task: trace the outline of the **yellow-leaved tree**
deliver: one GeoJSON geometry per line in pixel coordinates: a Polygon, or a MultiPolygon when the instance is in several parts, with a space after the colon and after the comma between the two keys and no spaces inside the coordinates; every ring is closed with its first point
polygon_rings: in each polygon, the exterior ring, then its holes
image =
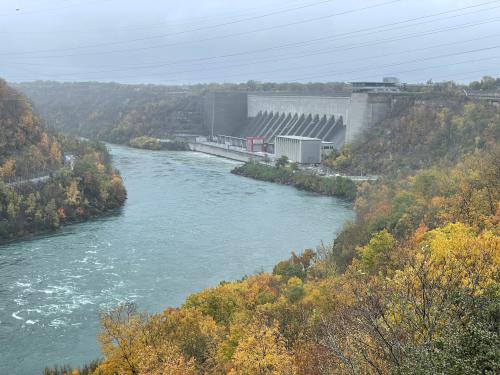
{"type": "Polygon", "coordinates": [[[138,368],[139,374],[150,375],[195,375],[199,373],[196,368],[194,359],[186,360],[179,349],[179,348],[167,341],[163,341],[157,345],[152,345],[146,346],[141,350],[141,354],[139,359],[138,368]]]}
{"type": "Polygon", "coordinates": [[[53,142],[50,147],[50,156],[51,160],[55,163],[60,163],[62,155],[61,152],[59,145],[55,142],[53,142]]]}
{"type": "Polygon", "coordinates": [[[2,178],[6,178],[13,177],[15,174],[15,161],[11,159],[7,159],[0,168],[0,175],[2,178]]]}
{"type": "Polygon", "coordinates": [[[67,188],[66,193],[66,203],[73,206],[77,206],[80,202],[81,198],[81,194],[78,188],[78,184],[76,180],[72,180],[67,188]]]}
{"type": "Polygon", "coordinates": [[[294,361],[293,354],[286,348],[284,340],[279,331],[277,323],[274,323],[269,326],[261,323],[254,323],[243,338],[239,342],[232,360],[232,367],[228,374],[233,375],[290,375],[299,374],[294,361]]]}

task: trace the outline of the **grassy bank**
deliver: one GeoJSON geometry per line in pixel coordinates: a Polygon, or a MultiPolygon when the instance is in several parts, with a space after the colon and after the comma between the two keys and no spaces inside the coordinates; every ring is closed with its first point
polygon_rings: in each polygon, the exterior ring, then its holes
{"type": "Polygon", "coordinates": [[[252,178],[259,180],[293,186],[299,189],[312,192],[323,195],[339,197],[351,201],[355,199],[357,190],[356,185],[352,180],[341,177],[321,177],[310,172],[302,171],[296,169],[292,166],[286,166],[274,167],[255,162],[249,162],[232,170],[233,174],[239,175],[252,178]]]}

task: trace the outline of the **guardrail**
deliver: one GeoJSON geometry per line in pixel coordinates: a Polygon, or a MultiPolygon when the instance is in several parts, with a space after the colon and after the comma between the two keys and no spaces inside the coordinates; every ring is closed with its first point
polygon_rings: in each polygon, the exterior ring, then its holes
{"type": "Polygon", "coordinates": [[[16,176],[4,178],[0,180],[8,186],[16,186],[21,185],[27,183],[34,183],[47,181],[51,178],[52,174],[56,172],[56,171],[49,169],[43,169],[37,171],[26,174],[23,176],[16,176]]]}

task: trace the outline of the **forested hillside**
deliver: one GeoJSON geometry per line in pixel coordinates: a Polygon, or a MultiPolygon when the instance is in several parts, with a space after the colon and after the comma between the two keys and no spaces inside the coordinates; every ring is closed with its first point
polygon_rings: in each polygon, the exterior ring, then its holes
{"type": "MultiPolygon", "coordinates": [[[[452,166],[464,155],[476,150],[487,149],[497,142],[500,136],[500,111],[497,105],[490,105],[488,102],[467,97],[463,93],[464,88],[451,84],[445,87],[436,86],[423,93],[407,99],[395,109],[393,116],[366,130],[362,138],[354,144],[346,146],[324,163],[335,170],[352,174],[398,175],[403,176],[423,168],[427,168],[438,164],[443,167],[452,166]]],[[[471,87],[479,87],[481,83],[472,83],[471,87]]]]}
{"type": "Polygon", "coordinates": [[[35,82],[15,86],[32,100],[36,108],[40,112],[51,128],[69,134],[118,143],[125,143],[134,138],[141,136],[165,137],[176,132],[195,133],[202,133],[200,90],[171,86],[137,85],[123,85],[112,83],[71,83],[35,82]]]}
{"type": "Polygon", "coordinates": [[[125,202],[126,194],[120,176],[112,167],[110,157],[104,145],[96,142],[85,142],[47,131],[26,98],[8,86],[4,81],[0,80],[0,242],[31,234],[55,229],[64,224],[83,220],[119,207],[125,202]]]}
{"type": "Polygon", "coordinates": [[[359,168],[386,176],[373,183],[364,183],[359,187],[355,205],[356,220],[347,225],[332,245],[306,251],[274,266],[273,274],[263,273],[247,277],[237,282],[223,282],[218,286],[190,296],[181,308],[170,308],[159,314],[148,315],[128,303],[102,315],[100,341],[104,359],[85,372],[96,374],[267,374],[271,375],[356,374],[396,374],[415,375],[438,374],[496,374],[500,372],[500,237],[500,153],[498,138],[500,126],[500,107],[488,103],[461,101],[451,104],[447,93],[444,102],[428,99],[410,104],[385,124],[371,130],[373,137],[330,159],[332,167],[347,170],[359,168]]]}

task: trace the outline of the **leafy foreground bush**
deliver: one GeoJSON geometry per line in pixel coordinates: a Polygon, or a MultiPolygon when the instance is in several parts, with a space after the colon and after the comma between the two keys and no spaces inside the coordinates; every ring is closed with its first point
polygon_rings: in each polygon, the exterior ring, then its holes
{"type": "Polygon", "coordinates": [[[89,375],[93,374],[96,369],[97,369],[101,362],[100,360],[95,360],[85,365],[79,369],[75,369],[68,365],[60,367],[57,366],[53,368],[45,368],[44,375],[89,375]]]}

